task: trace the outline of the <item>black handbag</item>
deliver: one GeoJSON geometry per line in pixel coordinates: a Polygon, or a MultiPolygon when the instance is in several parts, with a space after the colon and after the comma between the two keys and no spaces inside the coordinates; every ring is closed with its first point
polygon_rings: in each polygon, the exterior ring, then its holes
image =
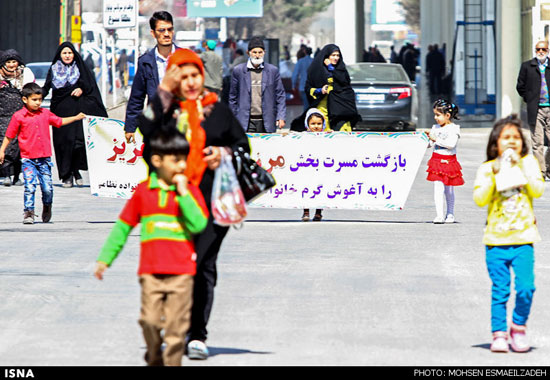
{"type": "Polygon", "coordinates": [[[254,161],[250,156],[242,147],[239,147],[233,151],[233,162],[236,170],[237,178],[246,201],[249,202],[264,192],[268,190],[276,184],[274,177],[254,161]]]}

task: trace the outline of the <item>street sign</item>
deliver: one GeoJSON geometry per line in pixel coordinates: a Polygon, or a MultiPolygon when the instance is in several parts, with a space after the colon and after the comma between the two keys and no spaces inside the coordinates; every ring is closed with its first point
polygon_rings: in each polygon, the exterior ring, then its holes
{"type": "Polygon", "coordinates": [[[81,27],[82,25],[81,17],[73,15],[72,17],[71,15],[71,42],[73,43],[80,44],[82,41],[81,27]]]}
{"type": "Polygon", "coordinates": [[[103,0],[103,25],[106,29],[127,28],[135,27],[137,24],[137,0],[103,0]]]}
{"type": "Polygon", "coordinates": [[[201,17],[205,18],[212,17],[263,17],[263,0],[187,0],[187,14],[189,18],[201,17]]]}

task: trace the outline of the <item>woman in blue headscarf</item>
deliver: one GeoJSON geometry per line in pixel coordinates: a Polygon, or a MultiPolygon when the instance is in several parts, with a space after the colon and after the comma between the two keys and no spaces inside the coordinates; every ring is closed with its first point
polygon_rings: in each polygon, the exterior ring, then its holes
{"type": "MultiPolygon", "coordinates": [[[[59,117],[67,117],[82,112],[87,115],[107,117],[107,113],[100,94],[94,75],[85,64],[81,56],[70,42],[64,42],[58,48],[47,75],[43,90],[44,98],[52,88],[50,110],[59,117]]],[[[60,128],[53,128],[53,141],[59,177],[63,183],[63,187],[73,187],[73,177],[77,185],[83,185],[80,170],[87,170],[87,162],[82,121],[78,121],[60,128]]]]}

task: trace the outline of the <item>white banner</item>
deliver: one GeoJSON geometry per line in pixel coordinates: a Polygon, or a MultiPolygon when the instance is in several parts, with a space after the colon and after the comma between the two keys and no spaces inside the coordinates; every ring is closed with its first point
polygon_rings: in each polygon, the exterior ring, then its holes
{"type": "MultiPolygon", "coordinates": [[[[428,139],[424,133],[418,132],[311,133],[306,132],[285,134],[249,134],[252,158],[274,175],[277,185],[250,203],[250,207],[361,209],[396,210],[403,209],[428,145],[428,139]]],[[[84,122],[91,192],[94,196],[130,198],[137,184],[147,178],[147,168],[141,156],[143,148],[141,135],[136,134],[136,143],[127,144],[124,137],[124,123],[120,120],[89,117],[84,122]]]]}
{"type": "Polygon", "coordinates": [[[142,135],[136,132],[136,143],[126,143],[124,129],[124,122],[114,119],[95,117],[89,117],[83,119],[84,132],[86,145],[91,194],[96,196],[129,199],[139,183],[147,178],[147,166],[142,158],[143,146],[142,135]]]}
{"type": "Polygon", "coordinates": [[[276,186],[252,202],[251,206],[282,208],[318,208],[399,210],[403,208],[428,145],[428,140],[425,134],[420,132],[406,132],[386,133],[376,132],[354,133],[341,132],[325,133],[315,133],[301,132],[284,136],[279,134],[251,135],[252,158],[260,161],[262,166],[273,174],[277,182],[276,186]]]}

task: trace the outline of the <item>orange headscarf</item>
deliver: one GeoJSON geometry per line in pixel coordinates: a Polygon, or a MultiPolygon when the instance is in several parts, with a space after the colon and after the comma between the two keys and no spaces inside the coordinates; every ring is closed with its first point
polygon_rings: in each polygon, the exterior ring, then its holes
{"type": "MultiPolygon", "coordinates": [[[[191,184],[198,186],[206,169],[207,165],[203,160],[204,156],[203,150],[206,143],[206,134],[200,123],[204,120],[204,107],[217,103],[218,98],[215,93],[204,91],[202,95],[196,100],[185,100],[180,101],[180,105],[181,113],[178,118],[177,126],[180,131],[185,134],[190,144],[190,151],[187,161],[187,167],[185,174],[191,184]]],[[[203,76],[204,78],[204,67],[201,58],[195,53],[188,49],[177,49],[168,59],[167,69],[173,65],[195,64],[203,76]]]]}

